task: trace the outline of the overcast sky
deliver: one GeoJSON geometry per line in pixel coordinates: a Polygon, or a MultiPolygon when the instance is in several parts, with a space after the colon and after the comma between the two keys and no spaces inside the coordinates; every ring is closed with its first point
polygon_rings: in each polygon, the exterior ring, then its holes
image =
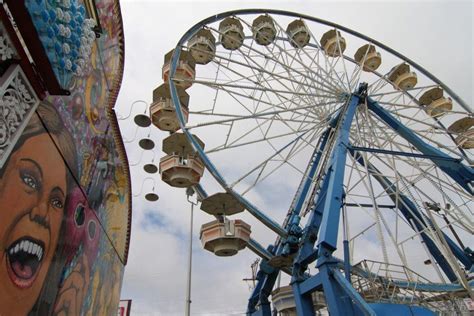
{"type": "MultiPolygon", "coordinates": [[[[473,78],[473,6],[471,1],[460,2],[450,1],[356,2],[274,1],[257,2],[244,0],[236,1],[151,1],[121,0],[125,34],[125,73],[116,107],[119,116],[126,116],[129,112],[133,101],[143,100],[150,104],[153,89],[162,84],[161,73],[164,55],[175,46],[180,37],[193,25],[203,19],[214,14],[235,9],[254,8],[273,8],[303,13],[334,22],[360,32],[385,44],[418,63],[437,77],[453,90],[468,104],[472,104],[473,78]]],[[[132,315],[184,315],[189,221],[189,205],[186,201],[184,189],[171,188],[157,177],[146,180],[141,193],[149,193],[153,187],[161,199],[154,203],[145,202],[143,195],[133,198],[133,216],[131,242],[128,263],[126,267],[121,296],[124,299],[132,299],[132,315]]],[[[257,257],[247,249],[230,258],[219,258],[202,249],[198,235],[200,226],[211,218],[196,209],[195,216],[193,258],[192,315],[237,315],[244,314],[249,293],[249,286],[241,279],[251,277],[250,265],[257,257]]],[[[121,125],[129,160],[132,165],[142,156],[141,163],[131,169],[133,192],[138,196],[143,181],[147,176],[142,170],[143,164],[152,161],[154,154],[150,152],[141,153],[136,140],[149,135],[156,141],[155,162],[162,156],[161,141],[166,134],[155,128],[137,130],[128,121],[122,120],[121,125]]],[[[274,238],[270,232],[264,230],[256,234],[266,242],[274,238]]],[[[145,104],[138,103],[131,109],[133,114],[145,111],[145,104]]]]}

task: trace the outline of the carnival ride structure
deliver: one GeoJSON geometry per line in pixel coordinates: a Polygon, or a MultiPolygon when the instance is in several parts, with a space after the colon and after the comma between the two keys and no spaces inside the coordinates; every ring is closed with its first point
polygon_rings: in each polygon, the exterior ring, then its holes
{"type": "Polygon", "coordinates": [[[333,315],[425,315],[462,312],[462,299],[469,299],[473,293],[473,253],[469,246],[474,229],[472,217],[474,182],[474,111],[448,87],[418,64],[376,40],[342,26],[313,17],[285,11],[253,9],[219,13],[196,24],[183,35],[174,49],[166,54],[162,76],[165,83],[154,90],[150,110],[152,124],[171,134],[163,140],[164,156],[159,165],[162,180],[174,187],[192,187],[198,194],[202,210],[214,216],[215,220],[202,226],[200,234],[204,248],[220,256],[230,256],[247,247],[262,258],[255,287],[248,301],[247,315],[271,315],[270,294],[277,310],[283,313],[293,310],[299,315],[313,315],[324,307],[333,315]],[[252,228],[242,220],[228,218],[245,210],[277,235],[275,242],[266,247],[253,238],[252,228]],[[290,285],[272,291],[280,271],[292,276],[290,285]]]}

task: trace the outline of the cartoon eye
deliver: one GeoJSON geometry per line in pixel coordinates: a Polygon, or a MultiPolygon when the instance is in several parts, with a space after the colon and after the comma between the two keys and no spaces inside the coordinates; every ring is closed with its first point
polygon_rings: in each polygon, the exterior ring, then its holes
{"type": "Polygon", "coordinates": [[[25,172],[22,172],[21,175],[21,180],[29,187],[35,190],[37,190],[39,185],[38,186],[38,182],[35,177],[25,172]]]}
{"type": "Polygon", "coordinates": [[[51,201],[51,205],[53,205],[53,207],[61,209],[64,207],[63,203],[60,199],[56,198],[55,198],[51,201]]]}
{"type": "Polygon", "coordinates": [[[75,223],[77,226],[81,226],[84,224],[85,218],[85,208],[83,204],[78,204],[76,207],[74,215],[74,219],[75,223]]]}
{"type": "Polygon", "coordinates": [[[96,225],[95,221],[91,220],[88,224],[88,231],[89,239],[94,239],[96,232],[96,225]]]}

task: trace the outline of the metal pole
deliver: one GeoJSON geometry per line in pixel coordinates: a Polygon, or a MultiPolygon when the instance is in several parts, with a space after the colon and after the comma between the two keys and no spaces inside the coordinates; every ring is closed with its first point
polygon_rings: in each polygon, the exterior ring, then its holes
{"type": "Polygon", "coordinates": [[[194,203],[188,199],[188,198],[194,194],[194,190],[189,190],[189,187],[186,192],[188,200],[188,201],[191,205],[190,223],[189,242],[188,262],[187,285],[185,307],[185,314],[186,316],[190,316],[191,298],[191,288],[192,266],[192,252],[193,230],[193,210],[195,203],[194,203]]]}

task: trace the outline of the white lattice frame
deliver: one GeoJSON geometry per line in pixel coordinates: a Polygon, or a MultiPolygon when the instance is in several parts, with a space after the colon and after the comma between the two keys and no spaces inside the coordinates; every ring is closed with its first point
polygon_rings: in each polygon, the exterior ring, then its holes
{"type": "Polygon", "coordinates": [[[0,62],[8,60],[8,59],[19,58],[18,53],[15,47],[12,43],[9,35],[5,28],[5,26],[0,21],[0,62]]]}
{"type": "Polygon", "coordinates": [[[39,99],[19,65],[11,65],[0,79],[0,168],[2,168],[12,150],[37,107],[39,103],[39,99]]]}

